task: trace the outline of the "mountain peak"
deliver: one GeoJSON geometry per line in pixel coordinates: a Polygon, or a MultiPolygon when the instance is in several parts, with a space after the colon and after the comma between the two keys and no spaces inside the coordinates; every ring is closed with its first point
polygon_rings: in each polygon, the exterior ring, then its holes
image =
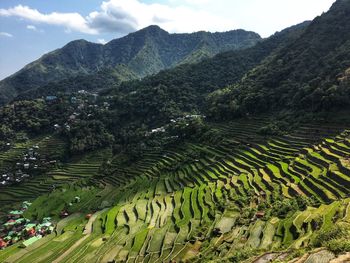
{"type": "Polygon", "coordinates": [[[142,34],[159,35],[168,35],[169,33],[157,25],[150,25],[138,31],[134,32],[134,34],[142,34]]]}
{"type": "Polygon", "coordinates": [[[151,31],[161,31],[168,32],[166,31],[157,25],[150,25],[140,30],[151,31]]]}

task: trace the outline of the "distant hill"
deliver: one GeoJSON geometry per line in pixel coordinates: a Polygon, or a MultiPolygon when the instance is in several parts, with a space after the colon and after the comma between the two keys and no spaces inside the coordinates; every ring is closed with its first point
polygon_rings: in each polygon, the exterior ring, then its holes
{"type": "Polygon", "coordinates": [[[62,48],[49,53],[26,66],[18,72],[0,82],[0,104],[4,104],[24,91],[32,90],[50,83],[81,75],[88,75],[106,69],[118,71],[120,80],[127,80],[131,78],[140,78],[180,64],[197,62],[205,58],[211,57],[220,52],[245,48],[255,45],[261,38],[257,33],[240,30],[236,30],[220,33],[198,32],[190,34],[170,34],[157,26],[150,26],[141,30],[118,39],[113,40],[105,45],[93,43],[83,40],[72,41],[62,48]],[[121,66],[124,74],[119,74],[121,66]]]}

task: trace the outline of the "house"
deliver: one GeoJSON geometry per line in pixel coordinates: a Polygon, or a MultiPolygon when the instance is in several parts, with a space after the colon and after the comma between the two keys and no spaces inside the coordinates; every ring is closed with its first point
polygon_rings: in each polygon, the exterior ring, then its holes
{"type": "Polygon", "coordinates": [[[8,215],[8,217],[12,219],[16,219],[20,218],[23,214],[23,211],[19,210],[12,210],[14,211],[10,211],[8,215]]]}
{"type": "Polygon", "coordinates": [[[33,203],[27,202],[29,201],[24,201],[22,204],[22,209],[26,209],[24,210],[28,209],[28,207],[33,203]]]}
{"type": "Polygon", "coordinates": [[[8,221],[8,222],[3,225],[6,229],[12,229],[15,224],[16,224],[15,220],[12,219],[8,221]]]}
{"type": "Polygon", "coordinates": [[[7,246],[7,242],[6,242],[2,239],[0,237],[0,249],[6,248],[7,246]]]}
{"type": "Polygon", "coordinates": [[[261,211],[259,211],[255,214],[256,218],[262,219],[260,218],[263,218],[265,216],[265,212],[261,211]]]}
{"type": "Polygon", "coordinates": [[[36,225],[37,224],[30,223],[26,225],[25,228],[25,229],[27,232],[31,230],[31,229],[35,229],[36,225]]]}
{"type": "Polygon", "coordinates": [[[48,102],[53,102],[57,100],[57,96],[46,96],[45,100],[48,102]]]}
{"type": "Polygon", "coordinates": [[[61,219],[62,218],[64,218],[70,215],[69,214],[67,211],[63,210],[62,210],[60,214],[61,219]]]}
{"type": "Polygon", "coordinates": [[[27,235],[30,237],[34,237],[36,235],[36,231],[35,228],[29,228],[31,229],[27,230],[27,235]]]}
{"type": "Polygon", "coordinates": [[[24,218],[20,218],[15,221],[16,225],[21,225],[26,223],[28,221],[24,218]]]}
{"type": "Polygon", "coordinates": [[[87,219],[90,219],[92,215],[93,214],[88,214],[84,217],[87,219]]]}

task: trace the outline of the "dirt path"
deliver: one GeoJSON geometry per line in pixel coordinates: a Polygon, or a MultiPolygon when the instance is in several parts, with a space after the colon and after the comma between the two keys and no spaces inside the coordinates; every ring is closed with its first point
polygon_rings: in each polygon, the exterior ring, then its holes
{"type": "Polygon", "coordinates": [[[71,253],[78,247],[91,235],[93,228],[93,224],[97,217],[101,214],[108,209],[104,209],[93,214],[86,225],[83,233],[84,236],[81,238],[76,242],[67,250],[56,259],[53,261],[51,262],[53,263],[57,263],[62,262],[62,260],[68,256],[71,253]]]}

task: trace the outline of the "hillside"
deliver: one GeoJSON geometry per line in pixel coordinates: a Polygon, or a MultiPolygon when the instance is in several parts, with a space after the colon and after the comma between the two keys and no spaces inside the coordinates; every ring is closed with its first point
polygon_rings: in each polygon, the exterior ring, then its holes
{"type": "Polygon", "coordinates": [[[160,125],[172,118],[178,117],[186,113],[206,113],[206,102],[207,98],[212,92],[231,84],[237,83],[243,76],[269,56],[273,56],[273,54],[289,43],[294,41],[303,32],[310,22],[305,22],[300,24],[286,29],[260,42],[253,47],[238,51],[230,51],[221,53],[211,58],[195,64],[182,65],[173,69],[165,70],[153,76],[147,77],[141,80],[131,81],[122,83],[119,87],[107,90],[102,94],[113,95],[111,106],[118,115],[113,115],[113,120],[119,123],[142,121],[143,124],[155,126],[160,125]]]}
{"type": "Polygon", "coordinates": [[[334,3],[330,11],[315,19],[299,37],[248,73],[239,83],[223,91],[211,101],[213,112],[221,111],[220,107],[215,100],[220,101],[221,105],[232,105],[224,110],[227,115],[237,115],[286,109],[293,110],[303,110],[314,112],[342,109],[349,107],[350,97],[349,73],[350,63],[350,0],[341,0],[334,3]]]}
{"type": "Polygon", "coordinates": [[[2,105],[15,97],[20,93],[30,90],[34,90],[51,82],[58,81],[79,75],[87,75],[98,72],[100,70],[107,68],[113,69],[121,65],[126,66],[127,70],[125,76],[121,76],[120,80],[126,80],[133,76],[139,78],[148,75],[156,73],[163,69],[170,68],[183,63],[193,63],[212,56],[222,51],[247,48],[253,45],[261,39],[259,35],[255,33],[242,30],[236,30],[220,33],[199,32],[190,34],[170,34],[156,26],[150,26],[146,28],[118,39],[113,40],[105,45],[91,43],[84,40],[79,40],[71,42],[62,48],[49,53],[38,60],[26,66],[18,72],[0,82],[0,101],[2,105]]]}
{"type": "MultiPolygon", "coordinates": [[[[331,9],[314,20],[290,27],[248,48],[225,51],[206,59],[208,44],[188,55],[179,51],[181,46],[194,50],[185,44],[177,45],[182,37],[202,38],[219,37],[224,44],[223,35],[204,33],[171,35],[153,26],[105,45],[119,47],[125,59],[110,67],[94,72],[94,59],[82,67],[91,67],[87,75],[81,74],[20,92],[15,100],[0,108],[0,263],[96,262],[158,263],[162,262],[205,263],[269,263],[343,263],[350,261],[350,113],[350,0],[338,0],[331,9]],[[160,48],[152,44],[152,61],[139,58],[151,50],[140,44],[145,39],[155,39],[160,48]],[[164,69],[154,75],[138,78],[158,68],[160,61],[164,69]],[[147,64],[149,72],[140,72],[140,60],[147,64]],[[166,44],[166,36],[175,40],[166,44]],[[123,41],[136,45],[122,46],[123,41]],[[169,52],[174,47],[180,52],[169,52]]],[[[71,57],[82,55],[79,50],[72,50],[71,57]]],[[[220,51],[210,48],[213,54],[220,51]]]]}
{"type": "MultiPolygon", "coordinates": [[[[161,151],[155,149],[144,152],[143,157],[130,163],[126,162],[118,155],[112,156],[108,149],[96,150],[79,156],[50,168],[43,174],[21,184],[1,189],[0,200],[2,210],[13,208],[13,204],[39,196],[25,211],[24,216],[32,222],[39,222],[47,216],[56,224],[56,230],[25,249],[16,243],[0,252],[0,261],[5,262],[123,262],[162,262],[166,261],[205,262],[239,262],[247,259],[253,263],[265,252],[263,257],[288,260],[305,254],[304,263],[309,257],[319,259],[334,259],[339,252],[347,251],[348,241],[350,167],[347,161],[350,151],[349,127],[336,123],[327,125],[315,122],[301,125],[292,133],[284,136],[264,137],[255,132],[270,122],[269,118],[262,117],[240,120],[223,124],[210,124],[210,130],[225,138],[211,144],[216,139],[211,135],[209,141],[174,144],[161,151]],[[320,247],[327,247],[330,251],[325,250],[311,251],[320,247]]],[[[22,149],[34,144],[39,146],[40,152],[52,153],[65,147],[61,140],[54,136],[29,140],[22,149]]],[[[19,144],[0,156],[3,162],[20,151],[19,144]]]]}

